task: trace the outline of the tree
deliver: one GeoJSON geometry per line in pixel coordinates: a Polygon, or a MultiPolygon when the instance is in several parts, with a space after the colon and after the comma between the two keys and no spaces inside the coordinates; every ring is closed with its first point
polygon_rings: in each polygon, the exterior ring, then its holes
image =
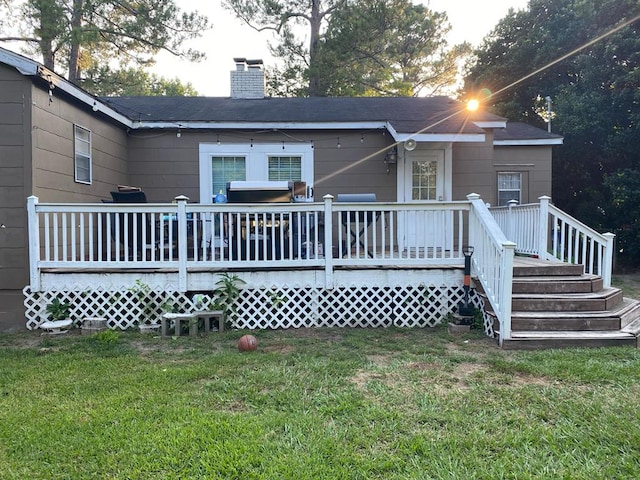
{"type": "Polygon", "coordinates": [[[484,87],[494,93],[488,101],[491,110],[512,120],[521,120],[541,127],[545,125],[539,99],[550,96],[553,102],[553,129],[564,136],[564,145],[554,151],[553,192],[554,203],[586,223],[606,230],[619,228],[611,213],[604,183],[606,177],[622,169],[640,170],[640,34],[640,6],[636,0],[530,0],[527,10],[516,12],[510,10],[475,53],[475,61],[468,67],[462,96],[472,96],[484,87]]]}
{"type": "Polygon", "coordinates": [[[279,44],[270,47],[275,57],[282,59],[283,65],[270,71],[269,92],[273,95],[319,96],[324,95],[411,95],[421,92],[432,92],[454,82],[457,69],[457,60],[469,46],[458,47],[447,51],[444,38],[449,28],[445,14],[435,13],[421,5],[414,5],[408,0],[289,0],[225,0],[225,4],[241,19],[258,31],[273,30],[279,37],[279,44]],[[308,44],[295,35],[303,25],[308,28],[308,44]]]}
{"type": "Polygon", "coordinates": [[[422,5],[413,5],[409,0],[360,0],[340,9],[335,12],[319,49],[318,60],[309,70],[318,72],[321,93],[332,96],[395,95],[411,96],[422,93],[431,94],[440,92],[442,88],[455,83],[459,56],[470,52],[469,44],[464,44],[447,51],[445,37],[450,29],[446,14],[433,12],[422,5]]]}
{"type": "Polygon", "coordinates": [[[177,78],[169,79],[152,74],[141,69],[132,67],[115,70],[111,70],[107,65],[90,71],[85,79],[81,82],[81,86],[88,91],[99,96],[197,96],[198,92],[194,88],[191,83],[183,84],[177,78]]]}
{"type": "Polygon", "coordinates": [[[27,0],[23,2],[9,0],[0,5],[0,14],[9,15],[17,9],[21,14],[12,16],[23,20],[18,27],[20,35],[9,35],[9,26],[5,23],[0,25],[2,35],[0,41],[20,41],[33,53],[41,53],[43,63],[48,69],[55,70],[60,66],[68,70],[67,79],[75,83],[81,81],[85,72],[108,64],[116,58],[124,65],[132,64],[145,66],[153,64],[153,56],[162,50],[184,58],[195,60],[203,58],[202,52],[182,47],[185,41],[199,36],[200,32],[208,26],[208,20],[197,13],[181,13],[173,0],[27,0]]]}

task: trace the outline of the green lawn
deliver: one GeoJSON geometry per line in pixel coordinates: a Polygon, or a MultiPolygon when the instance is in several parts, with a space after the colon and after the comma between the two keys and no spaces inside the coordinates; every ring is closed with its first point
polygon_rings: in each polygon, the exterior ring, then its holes
{"type": "Polygon", "coordinates": [[[41,337],[36,333],[0,335],[0,479],[354,479],[559,479],[640,479],[640,412],[639,405],[640,355],[636,349],[622,348],[524,352],[500,351],[491,340],[476,335],[450,336],[444,328],[430,329],[331,329],[255,332],[260,344],[256,352],[238,353],[235,343],[243,332],[227,332],[196,339],[166,339],[110,332],[96,336],[41,337]]]}

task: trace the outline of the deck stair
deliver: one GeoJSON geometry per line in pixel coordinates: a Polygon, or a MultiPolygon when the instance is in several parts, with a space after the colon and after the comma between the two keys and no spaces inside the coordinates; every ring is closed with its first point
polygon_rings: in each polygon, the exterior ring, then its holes
{"type": "MultiPolygon", "coordinates": [[[[637,337],[640,333],[640,301],[624,297],[620,288],[604,287],[600,277],[583,273],[583,266],[547,262],[517,256],[514,262],[512,293],[512,338],[503,340],[503,349],[529,349],[574,347],[637,346],[637,337]]],[[[494,329],[499,331],[499,325],[494,324],[494,329]]]]}

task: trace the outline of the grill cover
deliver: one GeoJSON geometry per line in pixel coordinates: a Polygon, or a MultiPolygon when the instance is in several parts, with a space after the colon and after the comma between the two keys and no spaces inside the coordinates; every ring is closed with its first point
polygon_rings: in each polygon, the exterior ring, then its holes
{"type": "Polygon", "coordinates": [[[227,201],[230,203],[290,203],[293,199],[293,186],[291,182],[285,181],[232,181],[227,184],[227,201]]]}

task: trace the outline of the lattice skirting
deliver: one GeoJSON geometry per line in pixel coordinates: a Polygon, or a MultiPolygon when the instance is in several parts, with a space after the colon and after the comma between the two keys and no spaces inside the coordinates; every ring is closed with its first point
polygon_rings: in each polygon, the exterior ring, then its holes
{"type": "MultiPolygon", "coordinates": [[[[421,283],[417,285],[363,286],[343,285],[328,289],[306,286],[295,287],[243,285],[235,306],[237,311],[227,320],[233,328],[248,329],[267,329],[313,327],[432,327],[442,323],[448,314],[454,312],[457,306],[464,298],[463,289],[458,285],[433,285],[421,283]]],[[[54,297],[72,304],[72,318],[76,324],[89,317],[105,317],[110,328],[123,330],[133,327],[140,318],[151,310],[159,317],[163,306],[169,306],[174,311],[185,312],[197,310],[195,302],[200,301],[207,305],[212,299],[212,292],[180,292],[169,290],[164,287],[152,286],[144,306],[140,302],[135,293],[128,288],[112,289],[65,286],[59,289],[42,292],[31,292],[30,286],[24,289],[27,324],[27,329],[36,329],[46,318],[46,306],[54,297]]],[[[481,308],[481,299],[472,288],[469,299],[477,308],[481,308]]],[[[491,321],[485,314],[485,334],[493,336],[491,321]]]]}

